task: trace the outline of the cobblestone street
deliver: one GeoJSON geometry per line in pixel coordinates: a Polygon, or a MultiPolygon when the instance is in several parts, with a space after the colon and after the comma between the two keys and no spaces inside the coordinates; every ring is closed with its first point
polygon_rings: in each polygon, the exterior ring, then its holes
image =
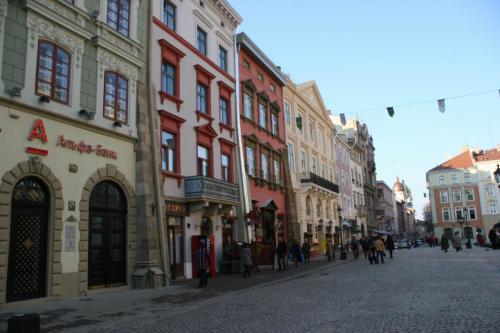
{"type": "MultiPolygon", "coordinates": [[[[178,297],[166,296],[148,304],[130,303],[130,311],[120,311],[97,320],[90,320],[76,314],[73,320],[82,322],[64,327],[65,332],[276,332],[500,332],[500,252],[476,248],[459,253],[452,252],[444,253],[437,248],[418,248],[397,251],[393,260],[387,257],[385,265],[370,265],[363,259],[339,265],[323,266],[307,274],[291,276],[284,279],[213,297],[210,289],[190,291],[196,295],[192,301],[175,302],[178,297]],[[212,297],[205,300],[204,293],[212,297]]],[[[253,275],[250,279],[258,279],[258,275],[253,275]]]]}

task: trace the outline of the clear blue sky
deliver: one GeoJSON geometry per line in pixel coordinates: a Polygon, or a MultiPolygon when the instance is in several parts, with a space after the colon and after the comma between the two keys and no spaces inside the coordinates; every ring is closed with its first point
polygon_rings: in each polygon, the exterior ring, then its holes
{"type": "Polygon", "coordinates": [[[489,94],[446,101],[446,111],[443,115],[438,111],[436,102],[397,109],[393,118],[388,117],[385,107],[419,101],[436,99],[500,88],[500,0],[420,0],[416,1],[384,0],[345,1],[329,0],[300,1],[296,0],[228,0],[245,19],[238,31],[245,31],[269,57],[298,83],[314,79],[318,84],[326,105],[336,114],[344,112],[350,117],[354,117],[356,111],[377,108],[373,111],[359,112],[359,118],[367,123],[374,139],[378,180],[385,180],[391,187],[397,176],[404,179],[413,192],[415,207],[419,214],[427,199],[422,196],[426,192],[425,173],[429,169],[460,152],[461,147],[467,142],[470,147],[491,148],[500,143],[500,97],[498,92],[489,94]]]}

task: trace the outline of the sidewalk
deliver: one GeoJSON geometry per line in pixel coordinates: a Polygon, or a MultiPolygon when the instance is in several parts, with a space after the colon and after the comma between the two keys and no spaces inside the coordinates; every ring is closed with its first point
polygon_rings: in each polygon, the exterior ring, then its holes
{"type": "Polygon", "coordinates": [[[270,285],[291,279],[301,278],[313,272],[320,271],[327,268],[342,265],[353,260],[351,254],[346,261],[339,261],[337,252],[335,263],[328,263],[324,256],[319,256],[311,259],[311,263],[306,265],[299,264],[299,268],[295,268],[293,263],[289,261],[289,267],[287,271],[281,273],[276,270],[266,269],[247,278],[243,278],[241,274],[224,274],[218,275],[213,279],[209,279],[208,287],[204,289],[197,289],[198,280],[190,280],[175,282],[169,287],[157,289],[131,289],[127,287],[119,288],[112,290],[101,290],[88,296],[62,300],[45,299],[38,302],[8,304],[3,306],[0,312],[0,332],[7,332],[7,319],[14,314],[38,312],[41,317],[41,326],[42,332],[64,331],[73,328],[97,324],[111,320],[115,320],[144,311],[166,311],[181,308],[189,303],[206,300],[232,292],[245,291],[265,285],[270,285]]]}

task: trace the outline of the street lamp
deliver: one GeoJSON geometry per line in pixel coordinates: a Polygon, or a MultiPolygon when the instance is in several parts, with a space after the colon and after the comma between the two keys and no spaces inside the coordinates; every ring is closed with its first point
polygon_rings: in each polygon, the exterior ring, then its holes
{"type": "Polygon", "coordinates": [[[341,250],[340,259],[342,260],[346,260],[347,258],[347,254],[345,251],[343,239],[343,230],[342,219],[341,212],[342,214],[342,210],[340,207],[337,209],[339,220],[340,233],[341,241],[341,250]]]}
{"type": "Polygon", "coordinates": [[[466,246],[467,249],[471,249],[472,246],[471,245],[470,235],[468,223],[467,216],[467,209],[465,206],[463,209],[463,215],[465,220],[466,228],[466,235],[467,239],[466,246]]]}

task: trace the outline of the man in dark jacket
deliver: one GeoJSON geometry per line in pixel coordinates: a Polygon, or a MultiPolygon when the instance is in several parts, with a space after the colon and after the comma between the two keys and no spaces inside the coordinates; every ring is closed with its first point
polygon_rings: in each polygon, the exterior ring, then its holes
{"type": "Polygon", "coordinates": [[[203,239],[200,243],[200,247],[196,250],[195,255],[196,263],[198,271],[199,279],[199,288],[203,288],[207,286],[208,282],[207,275],[207,270],[209,266],[210,261],[210,257],[208,252],[206,248],[206,243],[203,239]]]}
{"type": "Polygon", "coordinates": [[[302,245],[302,248],[301,248],[303,256],[304,256],[304,264],[310,263],[310,255],[311,247],[309,243],[306,239],[302,245]]]}
{"type": "Polygon", "coordinates": [[[389,251],[391,260],[393,257],[393,251],[395,248],[394,240],[393,239],[391,235],[389,235],[386,240],[385,243],[385,248],[389,251]]]}
{"type": "Polygon", "coordinates": [[[284,242],[282,237],[280,235],[276,251],[278,262],[279,271],[285,271],[286,269],[286,265],[287,247],[286,242],[284,242]]]}

